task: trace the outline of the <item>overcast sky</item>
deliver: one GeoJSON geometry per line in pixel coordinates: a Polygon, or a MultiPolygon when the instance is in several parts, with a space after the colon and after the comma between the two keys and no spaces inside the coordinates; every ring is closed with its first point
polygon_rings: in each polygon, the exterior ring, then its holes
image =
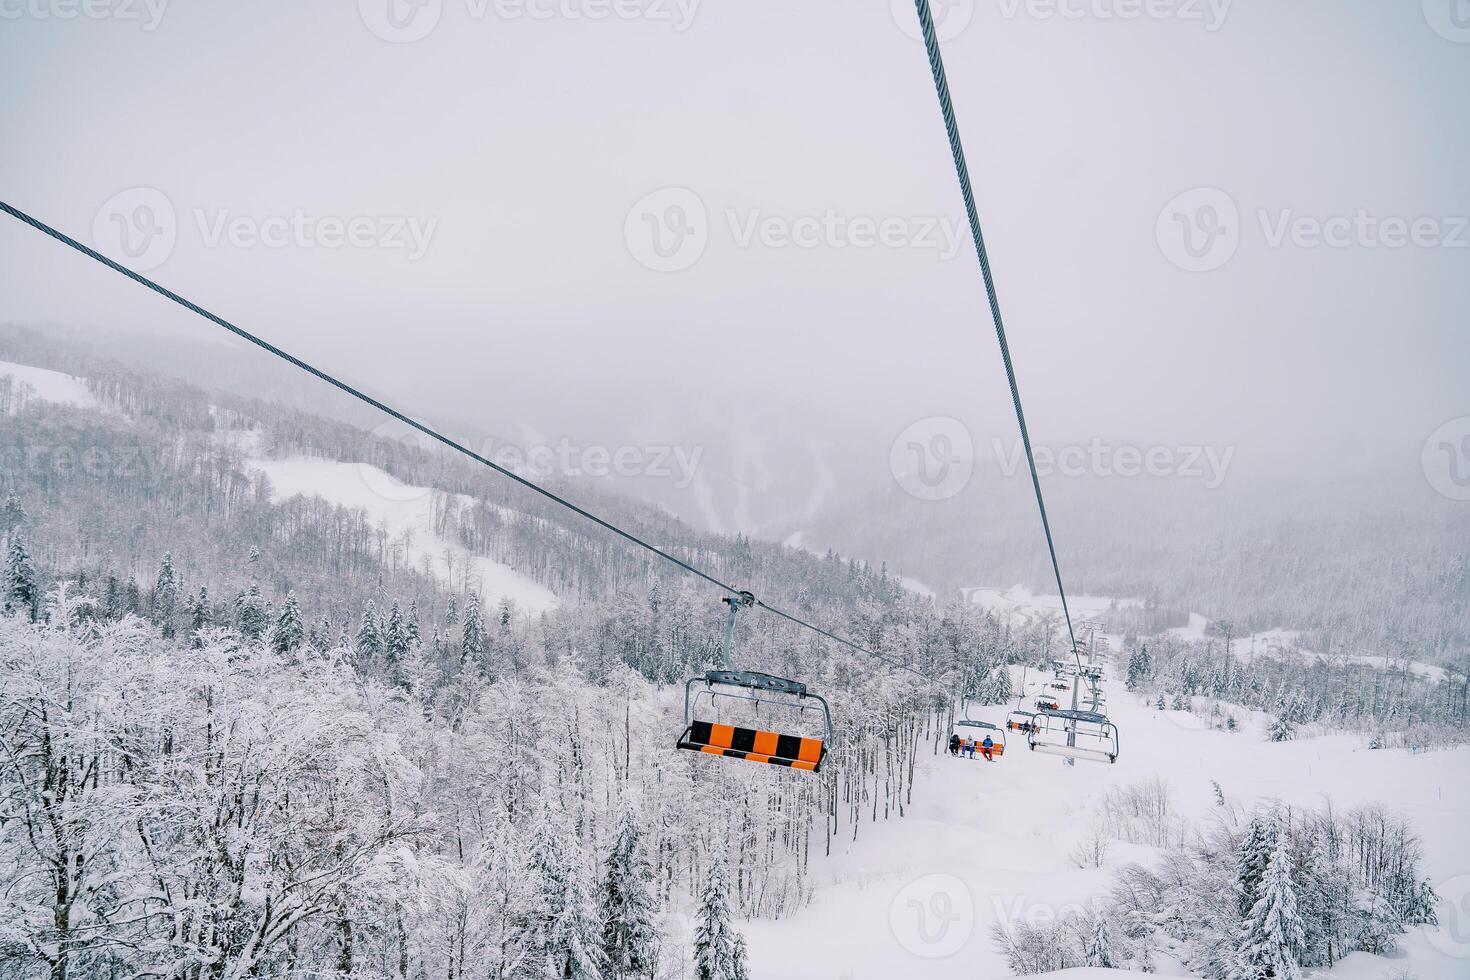
{"type": "MultiPolygon", "coordinates": [[[[887,441],[912,418],[954,414],[981,426],[1009,424],[1002,371],[960,205],[926,62],[906,0],[448,0],[222,4],[126,0],[0,0],[0,196],[264,335],[432,415],[570,426],[587,417],[656,429],[698,415],[740,425],[800,424],[804,406],[887,441]]],[[[1451,18],[1451,0],[1214,0],[985,0],[945,5],[946,60],[1013,347],[1037,438],[1221,441],[1272,453],[1336,447],[1414,460],[1431,429],[1470,410],[1470,133],[1470,28],[1451,18]]],[[[0,320],[200,332],[204,326],[6,218],[0,224],[0,320]]]]}

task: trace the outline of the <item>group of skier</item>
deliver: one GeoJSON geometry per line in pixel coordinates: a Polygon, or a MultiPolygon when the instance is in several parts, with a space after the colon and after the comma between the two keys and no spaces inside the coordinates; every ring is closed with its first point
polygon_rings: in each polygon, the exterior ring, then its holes
{"type": "Polygon", "coordinates": [[[957,757],[964,755],[973,759],[977,749],[987,761],[993,761],[995,744],[989,734],[979,743],[972,739],[963,739],[957,734],[952,734],[949,744],[950,755],[957,757]]]}

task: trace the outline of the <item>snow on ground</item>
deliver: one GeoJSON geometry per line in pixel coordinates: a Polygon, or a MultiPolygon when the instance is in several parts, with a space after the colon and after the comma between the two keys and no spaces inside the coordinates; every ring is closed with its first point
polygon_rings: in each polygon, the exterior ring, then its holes
{"type": "MultiPolygon", "coordinates": [[[[967,600],[1000,615],[1010,614],[1022,619],[1032,619],[1043,616],[1062,616],[1062,607],[1060,596],[1045,594],[1037,594],[1020,585],[1007,589],[979,587],[963,590],[967,600]]],[[[1074,621],[1104,616],[1112,608],[1131,608],[1141,605],[1141,600],[1069,595],[1068,604],[1074,621]]]]}
{"type": "MultiPolygon", "coordinates": [[[[299,495],[319,497],[334,505],[365,511],[373,523],[385,529],[401,563],[424,570],[454,588],[475,588],[492,607],[503,599],[510,599],[520,610],[534,615],[554,608],[559,600],[551,590],[507,565],[469,553],[465,547],[435,532],[436,490],[407,485],[380,468],[366,464],[334,461],[313,457],[271,458],[266,455],[265,432],[253,421],[211,405],[210,413],[215,423],[214,444],[238,454],[246,468],[267,475],[275,502],[299,495]]],[[[461,507],[474,506],[474,499],[466,495],[437,494],[441,513],[444,506],[461,507]]],[[[515,515],[506,508],[496,508],[507,521],[515,515]]]]}
{"type": "Polygon", "coordinates": [[[101,408],[100,404],[87,388],[83,379],[58,372],[22,364],[0,361],[0,376],[10,376],[16,388],[25,391],[28,397],[48,402],[72,405],[83,408],[101,408]]]}
{"type": "MultiPolygon", "coordinates": [[[[1231,650],[1246,661],[1258,656],[1296,656],[1304,660],[1314,660],[1323,655],[1299,645],[1299,631],[1284,629],[1272,629],[1232,639],[1231,650]]],[[[1210,619],[1202,615],[1191,612],[1188,626],[1171,628],[1165,631],[1168,636],[1187,641],[1204,641],[1208,639],[1220,639],[1209,634],[1210,619]]],[[[1325,656],[1329,662],[1362,664],[1388,670],[1402,670],[1404,662],[1369,654],[1337,654],[1325,656]]],[[[1434,682],[1443,681],[1446,675],[1443,667],[1412,661],[1407,665],[1410,672],[1434,682]]]]}
{"type": "MultiPolygon", "coordinates": [[[[912,807],[905,819],[861,826],[857,842],[837,842],[834,856],[813,858],[814,900],[787,920],[745,922],[755,980],[979,980],[1010,975],[1003,958],[992,946],[992,931],[999,921],[1041,921],[1071,908],[1087,908],[1108,891],[1112,866],[1152,857],[1150,848],[1114,843],[1104,869],[1079,869],[1068,855],[1089,830],[1109,789],[1163,777],[1183,815],[1194,824],[1216,813],[1212,780],[1232,799],[1248,807],[1257,799],[1277,799],[1309,807],[1329,797],[1340,807],[1379,800],[1408,817],[1425,841],[1424,870],[1438,884],[1470,872],[1470,748],[1411,755],[1399,750],[1368,751],[1350,734],[1270,744],[1255,728],[1233,734],[1204,728],[1189,712],[1157,712],[1109,681],[1109,712],[1120,728],[1121,755],[1115,765],[1079,761],[1069,769],[1060,758],[1030,753],[1019,738],[996,763],[923,754],[912,807]]],[[[1433,946],[1425,929],[1403,937],[1400,957],[1386,959],[1357,954],[1332,972],[1336,978],[1379,980],[1404,968],[1422,980],[1461,980],[1470,975],[1470,959],[1448,957],[1433,946]]],[[[1078,970],[1051,975],[1061,980],[1113,980],[1116,971],[1078,970]]],[[[1005,706],[974,711],[982,719],[1003,724],[1005,706]]],[[[1465,902],[1470,883],[1442,895],[1449,901],[1465,902]]]]}

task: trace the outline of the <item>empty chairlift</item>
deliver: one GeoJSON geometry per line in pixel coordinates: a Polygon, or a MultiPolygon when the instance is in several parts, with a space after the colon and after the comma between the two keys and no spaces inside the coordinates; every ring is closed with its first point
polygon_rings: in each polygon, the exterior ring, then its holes
{"type": "Polygon", "coordinates": [[[1028,746],[1031,750],[1070,758],[1113,763],[1118,757],[1120,748],[1117,726],[1101,713],[1066,709],[1044,709],[1031,717],[1031,728],[1027,733],[1028,746]]]}
{"type": "Polygon", "coordinates": [[[730,606],[725,647],[725,666],[690,679],[686,684],[684,729],[676,748],[810,772],[819,772],[832,738],[832,723],[829,703],[802,683],[763,673],[732,669],[730,658],[736,609],[753,604],[755,598],[747,593],[739,597],[724,599],[730,606]],[[813,734],[797,734],[720,721],[722,700],[751,706],[750,713],[757,714],[765,707],[784,717],[783,727],[792,724],[813,734]]]}

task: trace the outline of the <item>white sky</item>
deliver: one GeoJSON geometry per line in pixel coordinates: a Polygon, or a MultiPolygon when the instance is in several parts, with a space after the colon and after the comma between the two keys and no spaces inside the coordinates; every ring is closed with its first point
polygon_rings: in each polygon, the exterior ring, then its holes
{"type": "MultiPolygon", "coordinates": [[[[810,410],[888,439],[908,422],[937,412],[1003,428],[1010,408],[970,246],[945,261],[930,247],[740,247],[736,231],[758,215],[785,225],[831,211],[842,221],[898,217],[907,236],[961,220],[959,199],[921,45],[899,28],[913,13],[905,0],[689,1],[619,0],[644,16],[595,18],[574,0],[501,1],[422,0],[435,29],[416,43],[389,43],[370,31],[389,1],[166,5],[154,26],[143,0],[93,0],[90,17],[65,0],[0,0],[0,197],[89,242],[118,192],[154,187],[175,211],[177,243],[151,275],[241,323],[411,404],[421,414],[565,426],[679,427],[691,413],[750,425],[797,425],[810,410]],[[253,223],[294,214],[436,224],[421,259],[402,249],[208,244],[210,226],[222,217],[253,223]],[[624,240],[634,202],[666,186],[694,190],[708,215],[705,253],[678,273],[646,269],[624,240]]],[[[1287,216],[1432,218],[1441,238],[1470,210],[1470,146],[1463,107],[1470,90],[1470,47],[1435,32],[1435,3],[1323,0],[1155,3],[1168,16],[1121,19],[1129,0],[1066,0],[1067,17],[1042,0],[954,3],[969,25],[945,43],[948,68],[1031,420],[1041,440],[1104,437],[1230,442],[1264,454],[1338,446],[1416,463],[1425,436],[1447,418],[1470,413],[1470,230],[1458,231],[1459,247],[1269,246],[1267,229],[1287,216]],[[1166,202],[1196,187],[1222,188],[1240,212],[1238,251],[1221,269],[1187,273],[1169,262],[1155,229],[1166,202]]],[[[199,332],[203,326],[8,220],[0,223],[0,318],[199,332]]]]}

